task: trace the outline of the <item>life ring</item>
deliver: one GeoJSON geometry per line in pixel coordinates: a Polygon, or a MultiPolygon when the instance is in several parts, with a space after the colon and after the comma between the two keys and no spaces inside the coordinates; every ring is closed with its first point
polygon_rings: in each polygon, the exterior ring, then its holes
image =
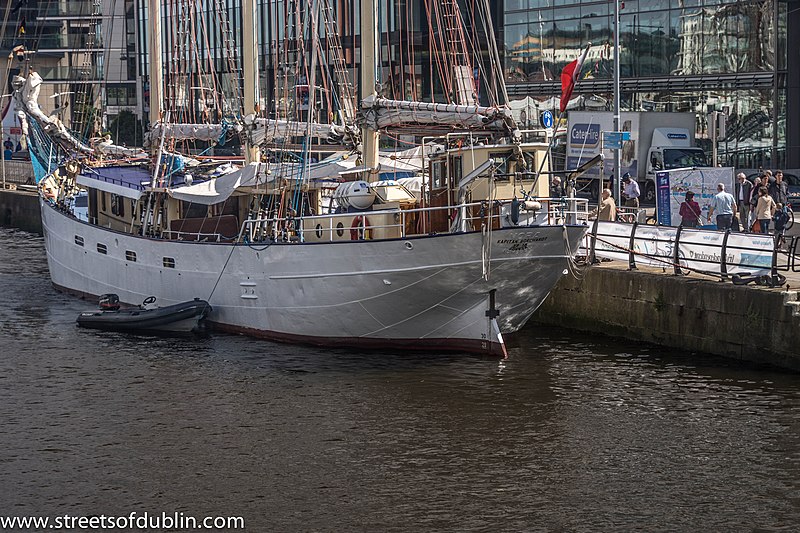
{"type": "Polygon", "coordinates": [[[371,239],[371,230],[369,229],[370,225],[366,216],[358,215],[353,220],[350,232],[351,240],[371,239]],[[363,230],[363,236],[359,235],[363,230]]]}

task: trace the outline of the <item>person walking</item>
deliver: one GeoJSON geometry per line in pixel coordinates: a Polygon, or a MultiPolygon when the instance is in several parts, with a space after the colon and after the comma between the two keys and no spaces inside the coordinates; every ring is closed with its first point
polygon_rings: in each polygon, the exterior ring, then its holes
{"type": "Polygon", "coordinates": [[[742,226],[742,231],[747,232],[749,229],[750,204],[752,195],[752,184],[746,179],[746,175],[740,172],[737,176],[737,182],[735,185],[734,197],[736,198],[737,208],[739,216],[739,220],[742,226]]]}
{"type": "Polygon", "coordinates": [[[623,196],[625,199],[625,207],[631,207],[638,208],[639,206],[640,188],[636,180],[632,180],[630,174],[626,172],[623,176],[621,181],[624,187],[623,196]]]}
{"type": "Polygon", "coordinates": [[[681,226],[692,228],[696,228],[701,219],[701,209],[698,203],[694,199],[695,192],[687,191],[685,197],[685,201],[681,203],[679,213],[681,217],[681,226]]]}
{"type": "Polygon", "coordinates": [[[710,223],[712,217],[716,212],[716,225],[718,230],[725,231],[730,229],[734,213],[735,201],[734,196],[725,191],[725,185],[722,183],[718,183],[717,188],[718,193],[713,197],[709,209],[709,213],[707,218],[710,223]]]}
{"type": "Polygon", "coordinates": [[[787,205],[788,195],[788,184],[783,179],[783,172],[780,170],[775,170],[774,181],[769,182],[768,191],[776,205],[787,205]]]}
{"type": "Polygon", "coordinates": [[[768,193],[767,187],[763,186],[759,188],[758,194],[759,196],[755,212],[755,216],[759,224],[760,233],[765,234],[769,233],[769,226],[777,207],[776,204],[772,198],[768,193]]]}

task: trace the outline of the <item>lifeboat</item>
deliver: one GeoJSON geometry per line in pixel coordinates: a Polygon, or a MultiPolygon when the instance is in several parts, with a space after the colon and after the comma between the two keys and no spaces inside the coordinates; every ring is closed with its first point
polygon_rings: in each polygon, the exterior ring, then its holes
{"type": "Polygon", "coordinates": [[[100,310],[80,313],[77,319],[78,326],[88,328],[104,330],[137,333],[188,333],[200,330],[202,321],[212,309],[206,300],[197,299],[163,307],[151,307],[155,302],[155,297],[148,297],[141,306],[126,308],[121,308],[117,294],[108,294],[100,297],[100,310]]]}

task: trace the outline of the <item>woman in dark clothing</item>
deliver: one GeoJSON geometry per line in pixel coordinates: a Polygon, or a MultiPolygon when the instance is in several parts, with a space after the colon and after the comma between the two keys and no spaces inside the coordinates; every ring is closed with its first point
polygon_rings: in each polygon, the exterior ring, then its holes
{"type": "Polygon", "coordinates": [[[681,203],[679,213],[681,217],[681,226],[693,228],[697,227],[698,222],[701,218],[701,210],[699,204],[693,200],[694,194],[692,191],[687,191],[684,202],[681,203]]]}

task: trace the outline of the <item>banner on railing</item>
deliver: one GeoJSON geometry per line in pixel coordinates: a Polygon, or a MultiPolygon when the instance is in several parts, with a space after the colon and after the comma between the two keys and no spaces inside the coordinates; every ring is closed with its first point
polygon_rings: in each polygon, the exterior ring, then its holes
{"type": "MultiPolygon", "coordinates": [[[[595,246],[595,257],[629,261],[633,251],[633,260],[636,265],[667,267],[675,265],[675,258],[682,268],[723,274],[723,264],[727,274],[746,273],[757,275],[769,274],[772,264],[774,245],[772,238],[765,235],[729,233],[726,240],[726,233],[710,230],[682,229],[678,239],[678,228],[663,226],[654,226],[607,222],[598,222],[595,246]]],[[[594,235],[590,233],[587,237],[590,246],[594,235]]]]}

